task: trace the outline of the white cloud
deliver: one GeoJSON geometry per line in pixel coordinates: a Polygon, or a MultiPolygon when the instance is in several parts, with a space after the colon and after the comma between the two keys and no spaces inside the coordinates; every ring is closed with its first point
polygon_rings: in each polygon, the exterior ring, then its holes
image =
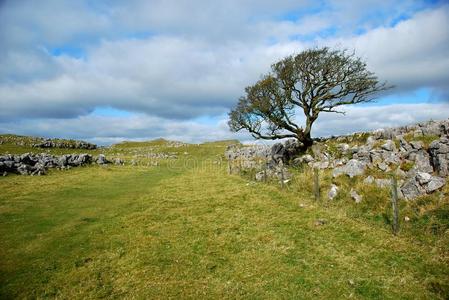
{"type": "Polygon", "coordinates": [[[449,104],[439,103],[441,104],[421,103],[415,104],[398,104],[377,106],[347,107],[346,111],[346,115],[331,113],[321,114],[313,130],[313,136],[326,136],[344,134],[365,131],[374,130],[379,128],[394,127],[431,120],[440,120],[449,118],[449,104]]]}
{"type": "MultiPolygon", "coordinates": [[[[422,87],[433,88],[433,97],[447,97],[449,93],[449,7],[442,5],[415,14],[423,1],[363,1],[327,1],[321,9],[312,1],[204,1],[141,1],[41,1],[37,4],[30,1],[7,1],[0,5],[0,107],[0,124],[2,129],[33,132],[41,132],[45,135],[63,135],[79,131],[83,122],[89,130],[78,134],[84,138],[148,137],[143,133],[153,129],[149,137],[163,136],[195,140],[205,135],[219,138],[232,136],[223,122],[207,131],[210,126],[199,123],[196,118],[202,116],[214,117],[224,115],[243,92],[244,87],[256,81],[262,73],[267,72],[270,64],[282,57],[318,45],[334,45],[356,49],[356,53],[366,59],[368,66],[381,77],[398,86],[391,93],[406,93],[422,87]],[[137,113],[134,117],[115,120],[89,114],[98,106],[108,106],[137,113]],[[52,56],[52,49],[66,46],[84,49],[83,57],[76,59],[68,55],[52,56]],[[398,19],[403,14],[411,17],[390,27],[391,22],[398,19]],[[113,131],[113,120],[125,128],[123,132],[113,131]],[[336,31],[333,36],[319,35],[322,30],[336,31]],[[354,36],[354,29],[367,30],[364,34],[354,36]],[[104,129],[93,123],[106,124],[104,129]]],[[[364,117],[365,107],[355,111],[344,123],[338,123],[334,117],[323,116],[332,126],[328,128],[320,122],[315,130],[318,135],[328,134],[328,130],[347,130],[345,124],[362,128],[367,122],[356,124],[357,114],[364,117]]],[[[412,120],[409,114],[399,116],[398,120],[412,120]]],[[[416,109],[417,116],[432,116],[416,109]]],[[[442,108],[429,105],[427,109],[442,108]]],[[[438,116],[447,117],[440,110],[438,116]]]]}
{"type": "Polygon", "coordinates": [[[300,43],[286,43],[281,45],[263,46],[259,45],[251,49],[240,43],[224,46],[211,45],[199,40],[189,40],[173,37],[153,37],[143,40],[105,41],[99,46],[90,50],[88,59],[73,59],[66,57],[59,57],[54,60],[63,71],[56,77],[31,82],[7,84],[0,85],[0,105],[5,108],[0,112],[0,118],[12,117],[72,117],[88,113],[98,106],[108,105],[125,110],[145,113],[156,116],[185,119],[207,114],[213,115],[222,114],[235,102],[245,86],[252,82],[276,60],[301,47],[300,43]]]}
{"type": "MultiPolygon", "coordinates": [[[[0,122],[0,126],[6,133],[27,134],[49,137],[60,137],[82,139],[102,144],[108,144],[126,140],[145,140],[163,137],[167,139],[194,143],[208,141],[230,139],[237,139],[248,142],[254,142],[248,133],[242,132],[235,134],[228,130],[226,116],[206,121],[181,121],[173,122],[166,119],[137,114],[120,117],[90,115],[67,119],[30,119],[8,122],[0,122]]],[[[439,120],[448,118],[449,104],[398,104],[397,105],[354,107],[349,107],[345,116],[333,113],[322,113],[313,128],[313,137],[336,135],[373,130],[379,128],[392,127],[426,121],[431,119],[439,120]]]]}
{"type": "Polygon", "coordinates": [[[437,9],[418,13],[413,18],[400,22],[394,28],[382,27],[374,29],[362,35],[348,39],[342,38],[333,41],[325,40],[321,42],[325,44],[339,44],[350,49],[355,49],[357,54],[365,58],[369,66],[381,78],[395,84],[399,90],[410,90],[422,87],[430,87],[439,88],[449,86],[449,6],[444,6],[437,9]]]}

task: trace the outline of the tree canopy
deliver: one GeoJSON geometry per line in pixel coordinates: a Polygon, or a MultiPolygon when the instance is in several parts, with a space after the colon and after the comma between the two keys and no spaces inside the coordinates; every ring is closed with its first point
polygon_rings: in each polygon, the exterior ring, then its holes
{"type": "Polygon", "coordinates": [[[338,109],[342,106],[372,101],[378,92],[391,88],[384,82],[380,82],[375,74],[367,69],[366,63],[354,54],[344,50],[332,50],[327,47],[306,50],[294,56],[289,56],[272,65],[271,71],[253,85],[245,88],[245,95],[240,98],[236,106],[230,111],[228,124],[232,131],[248,130],[256,139],[270,139],[295,138],[306,148],[312,145],[311,130],[320,113],[324,112],[345,113],[338,109]],[[296,117],[297,112],[303,112],[305,119],[305,126],[299,126],[296,117]]]}

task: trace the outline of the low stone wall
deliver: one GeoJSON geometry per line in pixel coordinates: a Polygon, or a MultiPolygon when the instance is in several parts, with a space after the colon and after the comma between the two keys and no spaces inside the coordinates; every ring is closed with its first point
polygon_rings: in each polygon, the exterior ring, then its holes
{"type": "MultiPolygon", "coordinates": [[[[89,154],[69,154],[58,156],[56,156],[44,153],[38,154],[31,154],[28,153],[20,155],[11,155],[9,154],[0,156],[0,174],[5,176],[9,173],[12,173],[24,175],[44,175],[49,168],[67,169],[96,163],[101,165],[111,163],[111,161],[107,160],[105,156],[101,154],[96,158],[89,154]]],[[[123,164],[123,160],[114,160],[114,164],[123,164]]]]}
{"type": "Polygon", "coordinates": [[[53,139],[49,139],[38,137],[34,137],[14,135],[7,135],[0,135],[0,144],[10,144],[20,146],[24,146],[38,148],[54,148],[77,149],[84,149],[88,150],[97,149],[97,145],[88,142],[77,140],[59,139],[55,138],[53,139]]]}
{"type": "Polygon", "coordinates": [[[92,150],[97,148],[98,147],[94,144],[83,141],[64,141],[52,140],[48,139],[38,143],[32,144],[32,147],[39,148],[56,148],[77,149],[81,149],[92,150]]]}

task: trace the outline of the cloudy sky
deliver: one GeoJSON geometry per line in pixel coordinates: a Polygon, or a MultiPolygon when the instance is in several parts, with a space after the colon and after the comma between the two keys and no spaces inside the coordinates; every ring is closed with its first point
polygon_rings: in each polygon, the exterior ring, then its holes
{"type": "Polygon", "coordinates": [[[232,134],[227,127],[227,113],[243,93],[244,87],[257,81],[272,63],[283,57],[311,47],[328,46],[339,49],[345,48],[354,49],[380,78],[396,86],[374,104],[348,107],[346,116],[328,113],[321,116],[313,131],[313,136],[323,136],[449,117],[449,5],[448,1],[352,0],[309,1],[305,0],[237,0],[217,1],[195,0],[76,0],[45,0],[37,1],[15,0],[0,0],[0,132],[42,136],[76,138],[106,144],[122,140],[138,140],[162,137],[189,142],[235,138],[249,140],[248,134],[232,134]]]}

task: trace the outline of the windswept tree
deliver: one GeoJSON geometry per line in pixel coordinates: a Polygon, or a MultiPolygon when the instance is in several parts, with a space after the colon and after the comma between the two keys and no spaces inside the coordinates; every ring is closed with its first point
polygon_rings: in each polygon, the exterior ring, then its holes
{"type": "Polygon", "coordinates": [[[252,86],[246,87],[244,96],[240,98],[236,106],[229,114],[229,125],[232,131],[248,130],[254,138],[271,140],[287,138],[293,138],[298,140],[304,150],[311,146],[313,142],[311,135],[312,126],[321,112],[345,113],[338,109],[342,106],[372,101],[378,92],[389,88],[385,82],[380,82],[375,74],[367,69],[366,63],[353,53],[349,53],[345,50],[333,50],[325,48],[306,50],[294,56],[289,56],[271,66],[271,72],[264,76],[252,86]],[[299,126],[296,117],[297,112],[305,114],[305,126],[299,126]]]}

